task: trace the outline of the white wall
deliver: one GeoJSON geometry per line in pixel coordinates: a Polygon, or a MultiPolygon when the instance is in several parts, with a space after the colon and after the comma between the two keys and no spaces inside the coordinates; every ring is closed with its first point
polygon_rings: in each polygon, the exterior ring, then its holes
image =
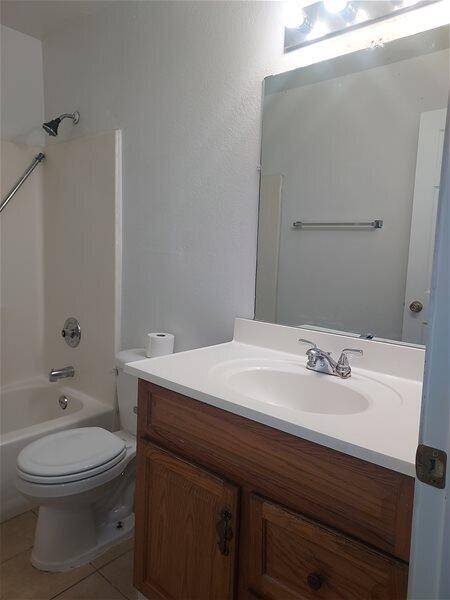
{"type": "Polygon", "coordinates": [[[375,333],[379,337],[401,339],[419,126],[421,113],[446,107],[448,93],[449,49],[268,95],[265,102],[263,136],[263,168],[266,175],[283,174],[282,219],[278,279],[277,322],[294,325],[306,323],[347,331],[375,333]],[[382,218],[384,225],[380,231],[300,231],[292,229],[292,221],[364,221],[382,218]]]}
{"type": "MultiPolygon", "coordinates": [[[[43,165],[39,166],[0,216],[1,261],[0,318],[1,333],[1,387],[41,374],[43,364],[43,281],[42,203],[43,165]]],[[[1,148],[1,194],[2,198],[29,165],[40,149],[35,145],[43,142],[41,127],[43,116],[43,82],[42,45],[39,40],[0,25],[0,81],[1,101],[0,126],[1,148]]]]}
{"type": "Polygon", "coordinates": [[[43,120],[44,109],[43,76],[42,45],[41,41],[27,35],[4,26],[0,24],[0,42],[1,70],[0,74],[1,92],[0,135],[1,139],[30,144],[43,145],[44,137],[41,127],[43,120]]]}
{"type": "MultiPolygon", "coordinates": [[[[82,114],[75,136],[115,129],[123,130],[124,272],[123,291],[122,347],[143,345],[145,330],[163,329],[177,334],[177,350],[223,341],[231,337],[234,316],[253,316],[258,192],[258,174],[262,79],[269,74],[364,47],[382,30],[387,39],[400,35],[390,26],[355,32],[344,38],[332,40],[283,56],[282,2],[126,2],[116,1],[107,10],[76,25],[54,33],[44,41],[44,79],[46,116],[77,108],[82,114]]],[[[426,27],[423,17],[410,26],[410,32],[426,27]]]]}

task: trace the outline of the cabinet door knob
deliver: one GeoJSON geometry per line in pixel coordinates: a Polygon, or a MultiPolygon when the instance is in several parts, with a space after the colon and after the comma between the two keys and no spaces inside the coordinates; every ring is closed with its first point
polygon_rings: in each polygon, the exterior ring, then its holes
{"type": "Polygon", "coordinates": [[[321,575],[317,573],[309,573],[307,577],[307,583],[310,588],[315,591],[319,590],[321,587],[323,583],[323,579],[321,575]]]}

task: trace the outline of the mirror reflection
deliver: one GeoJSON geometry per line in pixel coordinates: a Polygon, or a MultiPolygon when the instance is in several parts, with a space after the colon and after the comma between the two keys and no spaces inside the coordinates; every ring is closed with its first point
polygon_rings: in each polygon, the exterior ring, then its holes
{"type": "Polygon", "coordinates": [[[446,112],[449,68],[448,26],[393,42],[381,48],[370,49],[265,79],[263,112],[262,161],[255,319],[416,344],[425,344],[435,229],[446,112]]]}

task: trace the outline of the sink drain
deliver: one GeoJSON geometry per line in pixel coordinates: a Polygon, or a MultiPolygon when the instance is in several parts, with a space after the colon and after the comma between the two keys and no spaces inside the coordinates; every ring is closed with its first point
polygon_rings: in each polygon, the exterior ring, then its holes
{"type": "Polygon", "coordinates": [[[67,408],[68,404],[68,399],[65,395],[61,395],[58,401],[60,406],[62,410],[65,410],[67,408]]]}

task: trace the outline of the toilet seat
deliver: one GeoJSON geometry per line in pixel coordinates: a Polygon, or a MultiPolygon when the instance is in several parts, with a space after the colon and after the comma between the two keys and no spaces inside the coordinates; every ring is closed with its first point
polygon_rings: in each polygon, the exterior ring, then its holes
{"type": "Polygon", "coordinates": [[[20,478],[26,481],[42,484],[59,484],[72,482],[96,476],[112,468],[123,460],[127,452],[126,444],[122,439],[106,430],[98,427],[87,427],[61,431],[44,437],[28,445],[19,455],[17,463],[17,473],[20,478]]]}
{"type": "Polygon", "coordinates": [[[56,477],[51,478],[51,483],[47,483],[44,479],[36,476],[34,481],[30,481],[25,478],[30,478],[30,473],[22,472],[17,466],[16,473],[16,487],[22,493],[33,498],[35,502],[37,499],[45,501],[57,498],[74,497],[95,489],[113,480],[127,469],[134,459],[136,454],[136,441],[135,437],[123,431],[118,431],[110,434],[119,439],[125,446],[125,452],[121,457],[116,464],[112,465],[112,461],[103,465],[110,467],[95,474],[91,471],[85,471],[78,474],[78,479],[73,481],[65,482],[60,478],[56,477]]]}
{"type": "Polygon", "coordinates": [[[89,478],[102,473],[110,469],[122,461],[126,454],[127,449],[123,447],[123,451],[117,456],[103,464],[88,470],[84,470],[84,471],[67,475],[44,476],[31,474],[18,468],[17,469],[17,473],[20,478],[30,482],[45,484],[57,484],[78,481],[89,478]]]}

